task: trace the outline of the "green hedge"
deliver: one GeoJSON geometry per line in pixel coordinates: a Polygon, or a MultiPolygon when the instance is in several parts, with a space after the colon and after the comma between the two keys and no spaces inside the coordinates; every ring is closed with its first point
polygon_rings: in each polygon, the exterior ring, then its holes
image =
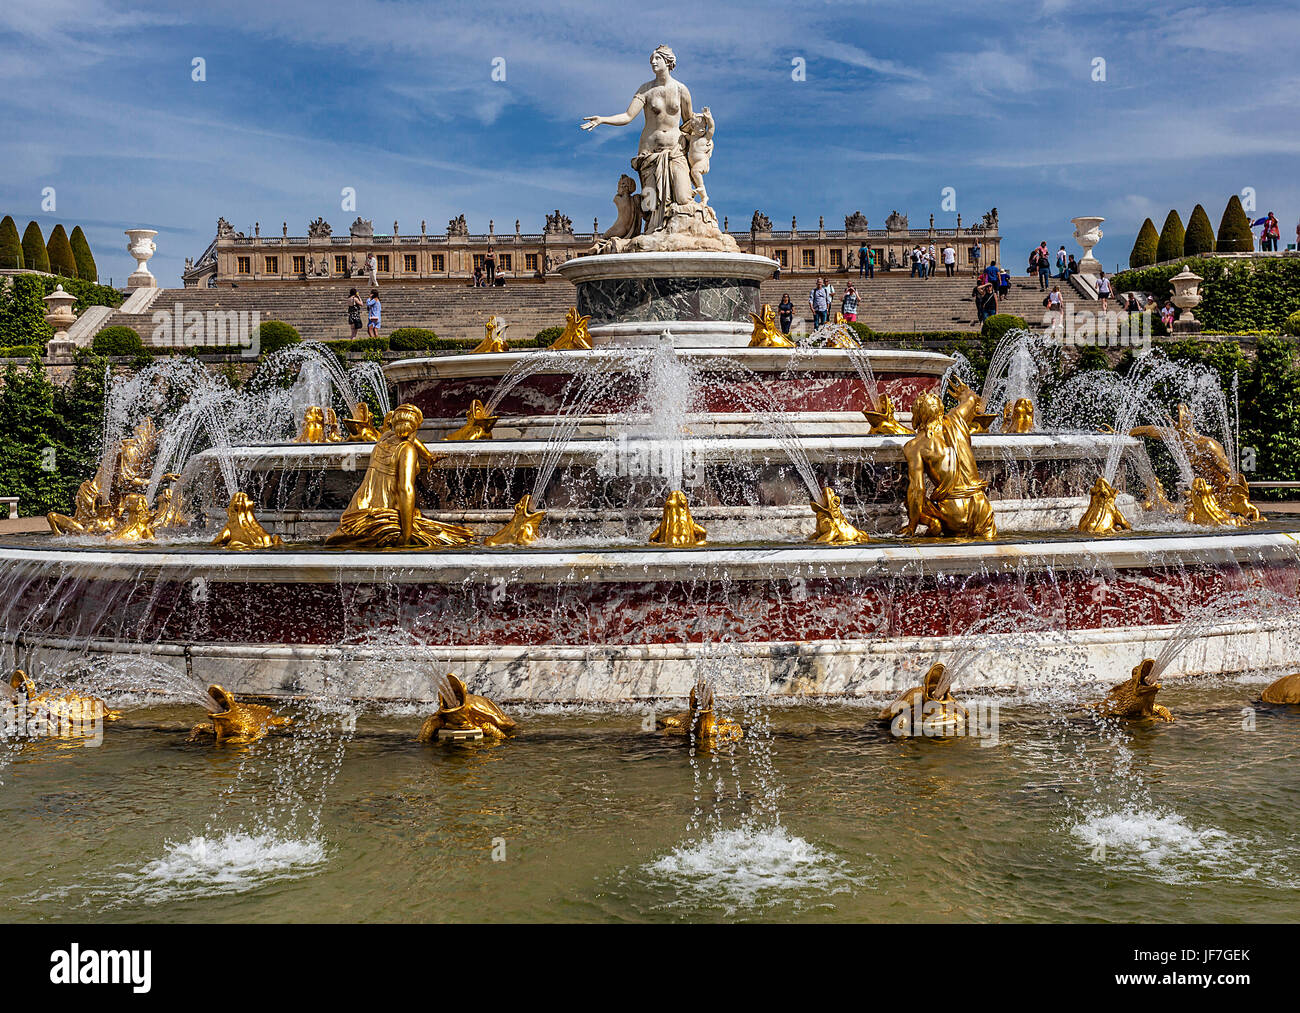
{"type": "Polygon", "coordinates": [[[91,347],[96,354],[104,356],[130,356],[139,355],[144,352],[144,345],[138,332],[131,327],[119,325],[102,328],[94,337],[91,347]]]}
{"type": "Polygon", "coordinates": [[[1283,330],[1288,317],[1300,308],[1300,258],[1229,260],[1214,258],[1190,258],[1174,264],[1122,272],[1112,279],[1115,291],[1148,291],[1162,304],[1171,293],[1170,279],[1187,265],[1204,279],[1199,288],[1204,301],[1194,311],[1206,330],[1227,333],[1263,332],[1276,334],[1283,330]]]}
{"type": "Polygon", "coordinates": [[[995,343],[1011,330],[1016,329],[1027,329],[1027,322],[1022,318],[1012,314],[999,313],[986,318],[981,327],[980,336],[986,340],[992,339],[995,343]]]}
{"type": "Polygon", "coordinates": [[[535,336],[534,340],[544,347],[548,347],[561,337],[564,331],[564,326],[552,326],[540,330],[535,336]]]}
{"type": "Polygon", "coordinates": [[[1184,255],[1185,231],[1183,224],[1177,210],[1171,210],[1166,219],[1159,236],[1156,258],[1156,262],[1163,262],[1180,258],[1184,255]]]}
{"type": "Polygon", "coordinates": [[[7,285],[0,286],[0,346],[12,347],[37,344],[42,347],[53,336],[53,330],[44,320],[47,307],[42,300],[47,291],[52,291],[57,280],[31,274],[11,276],[7,285]]]}
{"type": "Polygon", "coordinates": [[[422,351],[435,347],[438,340],[436,333],[430,329],[415,327],[396,328],[389,336],[387,340],[387,347],[394,351],[422,351]]]}
{"type": "Polygon", "coordinates": [[[20,358],[25,359],[33,356],[40,357],[43,353],[43,347],[38,345],[18,345],[20,346],[0,347],[0,359],[7,358],[20,358]]]}
{"type": "Polygon", "coordinates": [[[1283,326],[1283,333],[1292,336],[1300,336],[1300,309],[1288,316],[1283,326]]]}
{"type": "Polygon", "coordinates": [[[111,287],[98,284],[95,282],[79,278],[59,276],[60,277],[44,277],[39,279],[43,287],[43,294],[48,294],[54,291],[55,287],[61,284],[66,292],[75,296],[78,300],[74,305],[74,312],[80,315],[88,308],[92,306],[120,307],[127,297],[123,293],[111,287]]]}
{"type": "Polygon", "coordinates": [[[1159,241],[1159,234],[1150,218],[1146,218],[1140,229],[1130,254],[1130,268],[1139,268],[1151,265],[1155,262],[1159,241]]]}
{"type": "Polygon", "coordinates": [[[1184,239],[1184,248],[1181,256],[1193,257],[1206,253],[1215,252],[1216,239],[1213,227],[1207,213],[1201,204],[1197,204],[1191,213],[1184,239]]]}
{"type": "Polygon", "coordinates": [[[253,335],[254,347],[258,348],[261,354],[266,355],[301,342],[301,336],[295,327],[284,322],[275,320],[261,322],[253,335]]]}
{"type": "Polygon", "coordinates": [[[1248,253],[1254,251],[1254,238],[1250,223],[1238,196],[1233,195],[1228,202],[1220,222],[1216,244],[1216,253],[1248,253]]]}

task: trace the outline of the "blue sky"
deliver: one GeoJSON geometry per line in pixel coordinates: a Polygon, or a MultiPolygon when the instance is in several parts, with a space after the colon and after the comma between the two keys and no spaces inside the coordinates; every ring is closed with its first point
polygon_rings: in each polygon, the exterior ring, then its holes
{"type": "Polygon", "coordinates": [[[1125,261],[1140,221],[1204,203],[1216,227],[1228,196],[1253,187],[1260,214],[1275,209],[1291,242],[1300,205],[1297,177],[1300,9],[1294,0],[1207,3],[1022,0],[1017,3],[919,4],[912,0],[659,4],[644,10],[599,1],[416,3],[387,0],[235,0],[197,4],[43,0],[0,6],[1,212],[49,229],[58,221],[85,227],[103,276],[120,285],[132,266],[121,230],[142,225],[160,230],[153,268],[163,284],[178,285],[184,257],[201,254],[222,214],[238,229],[276,234],[283,220],[297,236],[320,214],[342,233],[358,212],[386,233],[397,218],[403,233],[444,231],[448,218],[465,212],[471,229],[541,230],[546,212],[559,207],[582,229],[612,223],[614,185],[636,149],[637,126],[579,131],[583,114],[617,114],[648,75],[648,52],[661,41],[677,51],[677,75],[718,120],[708,191],[718,212],[743,229],[757,207],[784,228],[796,214],[802,229],[861,209],[875,227],[896,207],[916,223],[953,221],[940,207],[943,187],[952,187],[965,223],[998,206],[1010,264],[1022,264],[1038,239],[1074,249],[1069,218],[1086,213],[1107,217],[1098,257],[1108,266],[1125,261]],[[57,214],[39,208],[44,187],[56,188],[57,214]],[[357,190],[357,212],[339,209],[343,187],[357,190]],[[193,58],[206,60],[206,81],[192,81],[193,58]],[[806,81],[792,80],[793,59],[806,60],[806,81]],[[491,80],[497,57],[505,59],[505,82],[491,80]],[[1105,81],[1093,81],[1095,59],[1105,59],[1105,81]]]}

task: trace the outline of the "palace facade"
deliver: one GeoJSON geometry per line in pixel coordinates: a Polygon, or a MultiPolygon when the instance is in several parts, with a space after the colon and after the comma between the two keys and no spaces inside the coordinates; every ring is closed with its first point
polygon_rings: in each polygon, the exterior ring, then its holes
{"type": "MultiPolygon", "coordinates": [[[[497,233],[491,220],[487,234],[471,234],[463,214],[449,221],[444,234],[429,234],[423,220],[418,234],[401,234],[395,221],[391,235],[375,234],[373,223],[357,217],[346,235],[337,236],[322,217],[309,224],[307,236],[290,236],[285,222],[280,236],[262,236],[259,223],[251,236],[238,232],[222,217],[213,240],[198,260],[187,258],[183,276],[185,287],[266,286],[366,278],[364,264],[368,253],[375,253],[378,280],[385,284],[420,283],[471,284],[490,247],[495,255],[497,278],[511,282],[544,281],[569,259],[589,251],[600,234],[598,222],[593,222],[593,233],[575,232],[570,219],[557,210],[547,216],[542,233],[522,233],[517,219],[513,233],[497,233]]],[[[790,230],[775,230],[767,216],[755,210],[748,231],[730,233],[742,251],[770,257],[781,265],[782,274],[811,275],[857,272],[860,248],[873,249],[877,270],[908,270],[908,255],[914,246],[954,247],[959,269],[971,270],[975,244],[979,244],[981,265],[1001,258],[997,208],[972,225],[964,226],[958,214],[955,227],[937,228],[931,213],[928,228],[911,228],[907,217],[894,210],[881,228],[872,228],[861,211],[845,217],[843,229],[826,229],[822,216],[816,229],[802,230],[792,218],[790,230]]]]}

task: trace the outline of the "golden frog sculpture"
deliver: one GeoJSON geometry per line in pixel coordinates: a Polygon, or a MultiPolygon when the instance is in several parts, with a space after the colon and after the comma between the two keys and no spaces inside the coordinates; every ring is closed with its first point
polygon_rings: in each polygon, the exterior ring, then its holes
{"type": "Polygon", "coordinates": [[[1248,483],[1243,474],[1238,473],[1229,484],[1227,491],[1227,498],[1226,511],[1239,516],[1249,523],[1258,522],[1266,519],[1250,500],[1248,483]]]}
{"type": "Polygon", "coordinates": [[[795,342],[780,332],[777,326],[775,313],[770,304],[763,304],[759,314],[749,314],[753,327],[749,347],[784,348],[796,348],[795,342]]]}
{"type": "Polygon", "coordinates": [[[112,530],[118,523],[117,514],[111,505],[102,502],[100,486],[95,478],[81,482],[76,495],[74,515],[70,517],[52,512],[45,516],[53,534],[104,534],[112,530]]]}
{"type": "Polygon", "coordinates": [[[674,490],[665,500],[661,522],[650,535],[649,543],[673,547],[699,546],[705,544],[707,532],[705,528],[695,522],[690,512],[687,498],[682,490],[674,490]]]}
{"type": "Polygon", "coordinates": [[[916,434],[903,448],[908,474],[906,498],[908,520],[901,534],[915,536],[918,527],[925,527],[929,534],[992,540],[997,534],[993,509],[986,493],[987,483],[981,480],[971,444],[972,424],[982,404],[981,399],[959,380],[952,384],[958,403],[945,413],[938,395],[933,392],[922,393],[913,404],[913,421],[916,434]],[[927,494],[927,481],[933,488],[927,494]]]}
{"type": "Polygon", "coordinates": [[[375,425],[375,419],[367,402],[359,402],[354,406],[353,415],[342,420],[347,429],[350,437],[354,441],[377,442],[380,438],[381,434],[375,425]]]}
{"type": "Polygon", "coordinates": [[[1005,434],[1025,434],[1035,432],[1035,408],[1031,399],[1026,397],[1007,402],[1004,407],[1001,430],[1005,434]]]}
{"type": "Polygon", "coordinates": [[[253,503],[249,495],[241,491],[233,494],[228,505],[226,524],[212,541],[211,545],[239,551],[265,549],[284,546],[281,536],[269,534],[255,517],[253,503]]]}
{"type": "Polygon", "coordinates": [[[107,536],[110,541],[127,542],[153,541],[156,537],[153,512],[146,497],[140,493],[130,493],[125,498],[119,523],[107,536]]]}
{"type": "Polygon", "coordinates": [[[908,690],[880,711],[879,720],[889,725],[897,737],[941,737],[963,734],[969,722],[969,713],[952,695],[945,664],[936,662],[929,669],[921,685],[908,690]]]}
{"type": "Polygon", "coordinates": [[[1167,514],[1176,515],[1182,512],[1178,506],[1167,498],[1163,485],[1159,479],[1153,475],[1146,487],[1141,505],[1144,511],[1148,512],[1158,510],[1167,514]]]}
{"type": "Polygon", "coordinates": [[[895,418],[895,407],[888,394],[882,393],[876,410],[863,409],[862,413],[871,426],[870,435],[914,435],[913,430],[895,418]]]}
{"type": "Polygon", "coordinates": [[[121,717],[120,712],[108,708],[102,699],[68,690],[52,689],[40,693],[31,678],[22,669],[15,669],[7,686],[0,685],[9,704],[15,711],[14,717],[22,724],[23,733],[36,737],[69,738],[82,737],[93,733],[93,727],[96,722],[115,721],[121,717]]]}
{"type": "Polygon", "coordinates": [[[1120,530],[1131,530],[1131,524],[1123,517],[1116,504],[1116,491],[1104,476],[1099,475],[1091,489],[1091,499],[1078,524],[1078,530],[1083,533],[1094,535],[1110,535],[1120,530]]]}
{"type": "Polygon", "coordinates": [[[494,426],[499,421],[499,416],[487,414],[483,402],[475,398],[467,412],[467,420],[466,424],[444,437],[444,441],[471,441],[490,438],[494,426]]]}
{"type": "Polygon", "coordinates": [[[715,696],[712,685],[701,680],[690,690],[687,712],[656,720],[656,728],[664,734],[687,736],[691,742],[704,747],[738,741],[744,737],[743,727],[737,722],[718,718],[714,711],[715,696]]]}
{"type": "Polygon", "coordinates": [[[189,737],[189,742],[238,745],[254,743],[269,734],[279,733],[293,725],[293,718],[277,716],[269,706],[239,702],[235,696],[217,683],[208,687],[208,693],[214,703],[209,706],[211,721],[194,726],[189,737]]]}
{"type": "Polygon", "coordinates": [[[485,324],[485,336],[479,344],[472,350],[471,354],[502,353],[509,351],[509,347],[505,339],[505,332],[510,325],[492,314],[485,324]]]}
{"type": "Polygon", "coordinates": [[[593,346],[588,328],[590,315],[580,316],[576,307],[571,307],[566,314],[564,330],[560,336],[550,347],[554,350],[591,350],[593,346]]]}
{"type": "Polygon", "coordinates": [[[868,535],[855,527],[848,521],[843,512],[841,498],[829,487],[823,487],[823,502],[810,501],[810,506],[816,518],[816,528],[809,540],[825,544],[842,545],[864,543],[870,540],[868,535]]]}
{"type": "Polygon", "coordinates": [[[168,473],[163,476],[163,481],[167,483],[159,490],[153,513],[153,522],[156,530],[183,529],[190,525],[191,519],[186,511],[181,492],[177,484],[181,476],[175,473],[168,473]]]}
{"type": "Polygon", "coordinates": [[[1270,704],[1300,704],[1300,672],[1283,677],[1270,685],[1262,693],[1262,702],[1270,704]]]}
{"type": "Polygon", "coordinates": [[[325,407],[324,442],[331,443],[342,443],[344,439],[338,415],[333,407],[325,407]]]}
{"type": "Polygon", "coordinates": [[[401,404],[387,415],[381,439],[374,446],[364,478],[341,517],[337,528],[325,541],[325,546],[352,549],[418,548],[468,545],[474,540],[474,531],[461,525],[445,524],[422,516],[417,506],[416,482],[420,472],[434,462],[433,456],[417,435],[423,420],[422,412],[412,404],[401,404]]]}
{"type": "Polygon", "coordinates": [[[1205,478],[1198,476],[1193,481],[1191,489],[1188,494],[1184,517],[1187,522],[1208,526],[1237,526],[1243,523],[1241,519],[1230,514],[1222,508],[1209,484],[1205,478]]]}
{"type": "Polygon", "coordinates": [[[498,531],[484,538],[483,544],[487,546],[518,545],[529,545],[538,538],[540,523],[546,516],[546,511],[532,511],[531,506],[531,493],[524,495],[514,508],[514,514],[510,521],[498,531]]]}
{"type": "Polygon", "coordinates": [[[1090,705],[1090,709],[1098,710],[1103,716],[1144,720],[1173,721],[1174,717],[1168,708],[1155,702],[1156,695],[1162,687],[1153,674],[1154,659],[1145,659],[1133,668],[1129,679],[1113,688],[1102,701],[1090,705]]]}
{"type": "Polygon", "coordinates": [[[439,709],[423,722],[418,737],[419,742],[428,743],[437,739],[440,731],[478,729],[487,738],[499,739],[511,736],[518,730],[518,724],[497,705],[486,697],[469,692],[464,681],[452,673],[447,673],[445,686],[439,686],[439,709]]]}
{"type": "Polygon", "coordinates": [[[325,412],[320,406],[311,406],[306,409],[302,426],[295,442],[302,443],[318,444],[325,442],[325,412]]]}

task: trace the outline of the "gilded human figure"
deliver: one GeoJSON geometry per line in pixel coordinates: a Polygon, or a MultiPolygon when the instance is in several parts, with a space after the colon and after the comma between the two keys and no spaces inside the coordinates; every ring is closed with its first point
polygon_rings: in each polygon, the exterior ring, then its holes
{"type": "Polygon", "coordinates": [[[987,539],[996,538],[994,513],[986,492],[987,483],[980,479],[971,443],[972,421],[982,408],[980,398],[967,386],[955,379],[951,387],[959,402],[945,414],[940,397],[932,392],[923,393],[913,404],[913,422],[916,434],[903,448],[909,476],[906,497],[909,520],[901,533],[911,536],[923,525],[930,534],[987,539]],[[934,487],[927,496],[927,481],[934,487]]]}
{"type": "Polygon", "coordinates": [[[365,476],[340,519],[339,526],[325,541],[327,546],[357,548],[431,547],[469,544],[474,533],[466,527],[442,523],[423,517],[416,504],[416,480],[421,470],[433,462],[433,456],[417,435],[423,420],[422,412],[411,404],[401,404],[387,415],[381,437],[373,449],[365,476]]]}

